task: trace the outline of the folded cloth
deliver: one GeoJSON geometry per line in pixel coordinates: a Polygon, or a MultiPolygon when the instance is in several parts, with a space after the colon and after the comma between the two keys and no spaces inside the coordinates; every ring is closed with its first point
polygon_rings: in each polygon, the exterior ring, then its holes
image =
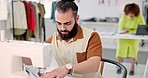
{"type": "Polygon", "coordinates": [[[39,70],[35,67],[30,65],[25,65],[24,63],[23,68],[24,66],[24,72],[25,70],[28,74],[28,78],[40,78],[38,74],[39,70]]]}
{"type": "Polygon", "coordinates": [[[43,68],[35,67],[31,65],[25,65],[24,63],[23,68],[24,66],[24,72],[25,70],[28,74],[28,78],[39,78],[46,72],[47,68],[43,68]]]}

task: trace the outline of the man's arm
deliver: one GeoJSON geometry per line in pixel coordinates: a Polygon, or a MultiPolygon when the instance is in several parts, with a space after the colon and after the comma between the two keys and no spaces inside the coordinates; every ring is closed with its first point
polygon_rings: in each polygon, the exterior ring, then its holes
{"type": "MultiPolygon", "coordinates": [[[[98,34],[98,32],[97,34],[96,32],[92,34],[88,44],[87,51],[87,60],[84,61],[76,64],[73,64],[73,68],[72,72],[73,70],[75,74],[84,74],[97,72],[99,68],[102,55],[102,46],[100,38],[98,34]]],[[[67,70],[65,65],[60,67],[56,69],[55,69],[50,72],[46,73],[42,78],[54,78],[52,77],[57,78],[61,78],[65,77],[68,73],[68,70],[67,70]]]]}
{"type": "Polygon", "coordinates": [[[81,74],[88,73],[97,72],[98,71],[101,59],[102,58],[98,56],[95,56],[91,57],[87,60],[80,63],[76,64],[73,65],[74,69],[74,73],[77,74],[81,74]]]}

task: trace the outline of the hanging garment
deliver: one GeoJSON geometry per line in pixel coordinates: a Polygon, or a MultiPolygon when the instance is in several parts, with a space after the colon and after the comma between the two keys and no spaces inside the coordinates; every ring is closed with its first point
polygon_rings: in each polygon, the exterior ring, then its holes
{"type": "Polygon", "coordinates": [[[26,13],[24,4],[22,2],[18,1],[17,2],[13,2],[13,9],[14,13],[13,14],[15,15],[12,15],[12,5],[10,2],[8,5],[8,13],[7,26],[6,28],[9,29],[13,28],[13,24],[14,24],[14,28],[17,29],[27,29],[26,13]],[[13,16],[14,16],[14,20],[12,21],[13,16]]]}
{"type": "Polygon", "coordinates": [[[26,1],[23,1],[23,2],[25,6],[26,14],[27,22],[27,26],[29,30],[35,30],[36,26],[34,14],[34,10],[32,4],[26,1]]]}
{"type": "Polygon", "coordinates": [[[35,31],[34,29],[33,34],[34,36],[36,41],[39,42],[40,42],[39,33],[39,23],[38,19],[39,21],[38,15],[39,11],[37,7],[37,4],[34,2],[30,2],[32,5],[34,10],[34,14],[36,26],[35,31]]]}
{"type": "Polygon", "coordinates": [[[39,34],[40,34],[40,39],[43,39],[43,41],[45,41],[46,37],[45,37],[46,35],[45,34],[47,33],[45,32],[45,22],[44,22],[44,16],[45,16],[45,8],[44,8],[44,5],[40,4],[40,3],[37,3],[37,5],[39,10],[39,27],[40,27],[40,30],[39,31],[40,33],[39,34]],[[43,32],[43,33],[42,33],[43,32]],[[42,35],[43,35],[43,36],[42,35]],[[42,38],[43,37],[43,38],[42,38]]]}
{"type": "Polygon", "coordinates": [[[8,13],[7,24],[6,28],[11,30],[15,32],[12,33],[15,35],[23,35],[25,32],[27,28],[26,14],[25,7],[23,3],[19,1],[15,1],[14,3],[13,1],[13,9],[12,7],[12,3],[9,3],[8,6],[8,13]]]}
{"type": "Polygon", "coordinates": [[[55,13],[56,5],[57,1],[53,1],[52,3],[52,7],[51,10],[52,8],[51,13],[51,18],[49,18],[53,20],[54,23],[55,21],[55,13]]]}
{"type": "Polygon", "coordinates": [[[7,18],[7,1],[0,1],[0,20],[6,20],[7,18]]]}

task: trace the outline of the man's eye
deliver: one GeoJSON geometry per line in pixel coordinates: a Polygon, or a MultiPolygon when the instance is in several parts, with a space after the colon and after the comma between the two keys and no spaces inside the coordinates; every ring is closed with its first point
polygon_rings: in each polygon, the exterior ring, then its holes
{"type": "Polygon", "coordinates": [[[67,26],[71,25],[71,22],[67,22],[69,23],[66,23],[63,25],[67,26]]]}
{"type": "Polygon", "coordinates": [[[61,23],[57,23],[57,25],[61,25],[61,23]]]}

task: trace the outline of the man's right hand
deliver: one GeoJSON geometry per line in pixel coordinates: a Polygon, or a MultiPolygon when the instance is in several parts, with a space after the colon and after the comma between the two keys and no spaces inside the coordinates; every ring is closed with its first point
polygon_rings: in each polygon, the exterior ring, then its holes
{"type": "Polygon", "coordinates": [[[55,69],[51,71],[46,73],[46,74],[41,77],[42,78],[64,78],[68,73],[68,72],[65,67],[66,66],[62,66],[60,67],[55,69]]]}

